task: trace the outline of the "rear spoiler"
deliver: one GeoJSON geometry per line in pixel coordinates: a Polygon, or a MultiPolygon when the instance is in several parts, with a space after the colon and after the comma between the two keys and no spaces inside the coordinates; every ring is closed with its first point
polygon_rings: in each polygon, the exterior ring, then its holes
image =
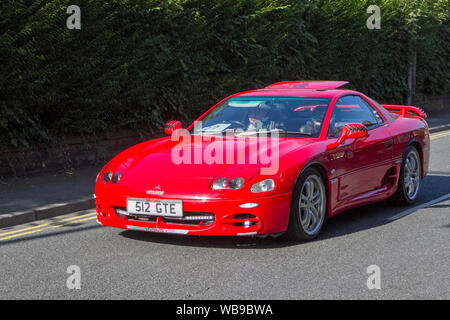
{"type": "Polygon", "coordinates": [[[412,106],[392,105],[382,105],[385,109],[391,113],[396,114],[400,116],[411,116],[415,117],[426,118],[427,116],[426,114],[421,108],[412,106]]]}

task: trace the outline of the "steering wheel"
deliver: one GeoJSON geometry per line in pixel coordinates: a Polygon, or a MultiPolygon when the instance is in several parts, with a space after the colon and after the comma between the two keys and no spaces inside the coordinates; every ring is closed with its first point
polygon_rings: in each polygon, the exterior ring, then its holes
{"type": "Polygon", "coordinates": [[[246,128],[248,127],[243,123],[241,121],[237,121],[233,120],[228,122],[230,122],[230,124],[234,124],[241,128],[245,129],[246,128]]]}

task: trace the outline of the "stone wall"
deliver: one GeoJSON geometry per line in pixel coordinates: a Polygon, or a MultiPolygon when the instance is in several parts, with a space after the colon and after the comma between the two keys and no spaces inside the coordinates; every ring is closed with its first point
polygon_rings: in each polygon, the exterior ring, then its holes
{"type": "Polygon", "coordinates": [[[122,131],[95,138],[70,137],[65,139],[54,145],[43,145],[32,148],[10,151],[3,151],[0,155],[0,177],[21,176],[37,173],[50,172],[87,165],[100,164],[105,164],[113,157],[125,149],[140,142],[147,140],[154,137],[144,137],[132,132],[124,132],[122,131]]]}
{"type": "Polygon", "coordinates": [[[436,96],[420,96],[420,95],[416,97],[414,105],[422,108],[429,115],[438,114],[441,112],[450,112],[450,95],[436,96]]]}

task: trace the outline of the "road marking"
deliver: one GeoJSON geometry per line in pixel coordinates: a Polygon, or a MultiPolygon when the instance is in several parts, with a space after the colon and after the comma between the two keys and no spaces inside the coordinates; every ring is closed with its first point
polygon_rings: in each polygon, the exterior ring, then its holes
{"type": "Polygon", "coordinates": [[[45,226],[48,226],[56,223],[69,221],[82,218],[85,217],[92,216],[96,215],[96,212],[93,212],[86,214],[57,220],[39,225],[31,227],[24,228],[10,231],[4,233],[0,233],[0,237],[11,234],[22,232],[27,230],[31,230],[41,228],[45,226]]]}
{"type": "MultiPolygon", "coordinates": [[[[1,237],[0,240],[1,241],[7,240],[15,238],[26,235],[37,233],[46,230],[50,229],[59,228],[70,224],[83,222],[96,219],[98,217],[94,216],[76,220],[67,221],[64,223],[54,225],[50,225],[46,224],[37,227],[41,227],[41,228],[29,231],[18,233],[13,234],[5,237],[1,237]]],[[[23,230],[19,230],[19,231],[23,231],[26,229],[21,229],[23,230]]],[[[2,236],[5,234],[1,234],[0,236],[2,236]]]]}
{"type": "Polygon", "coordinates": [[[430,140],[432,140],[443,137],[448,136],[450,135],[450,129],[449,131],[445,131],[443,132],[437,133],[430,135],[430,140]]]}
{"type": "Polygon", "coordinates": [[[397,214],[389,218],[387,218],[387,220],[392,221],[397,220],[413,213],[418,210],[435,204],[450,198],[450,193],[447,194],[440,197],[430,201],[408,209],[397,214]]]}

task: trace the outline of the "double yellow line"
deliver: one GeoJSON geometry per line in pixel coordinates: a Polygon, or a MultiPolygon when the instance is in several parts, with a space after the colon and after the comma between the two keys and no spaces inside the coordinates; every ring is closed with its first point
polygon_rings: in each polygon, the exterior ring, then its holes
{"type": "Polygon", "coordinates": [[[78,223],[82,222],[96,219],[96,212],[92,212],[87,214],[61,219],[47,223],[35,226],[11,231],[3,233],[0,233],[0,241],[4,241],[26,235],[37,233],[46,230],[51,229],[58,228],[74,223],[78,223]]]}

